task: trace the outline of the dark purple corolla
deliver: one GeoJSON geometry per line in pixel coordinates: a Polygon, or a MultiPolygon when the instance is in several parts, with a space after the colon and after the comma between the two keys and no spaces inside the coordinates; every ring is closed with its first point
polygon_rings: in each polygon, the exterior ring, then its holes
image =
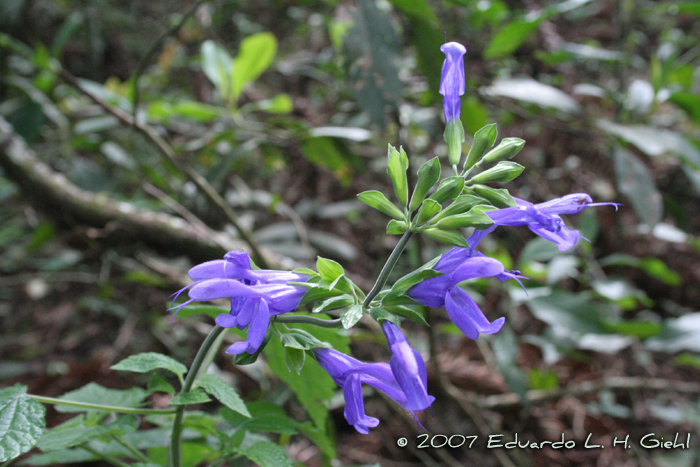
{"type": "Polygon", "coordinates": [[[443,66],[439,92],[444,96],[443,103],[445,118],[446,123],[447,123],[460,117],[461,105],[460,96],[464,94],[465,88],[464,62],[463,57],[467,50],[463,45],[455,42],[449,42],[441,46],[441,50],[446,56],[443,66]]]}
{"type": "Polygon", "coordinates": [[[617,208],[620,204],[611,202],[593,203],[590,195],[583,193],[571,194],[542,203],[534,204],[518,198],[514,198],[518,206],[489,211],[485,212],[495,223],[485,230],[477,230],[467,241],[472,250],[481,240],[498,226],[522,226],[527,225],[535,234],[556,244],[560,251],[568,250],[575,245],[580,235],[578,230],[569,229],[564,223],[560,214],[576,214],[588,207],[596,206],[611,205],[617,208]]]}
{"type": "Polygon", "coordinates": [[[231,354],[239,354],[245,352],[252,354],[256,352],[262,343],[267,332],[271,317],[295,310],[307,289],[300,286],[287,284],[290,282],[305,282],[309,276],[284,271],[252,269],[249,257],[245,252],[234,251],[226,254],[223,260],[209,261],[194,267],[189,271],[189,276],[196,282],[176,293],[175,298],[187,288],[190,300],[173,308],[176,312],[193,301],[206,301],[224,298],[231,298],[231,308],[229,313],[220,314],[216,319],[216,324],[223,327],[243,329],[249,327],[246,341],[236,342],[225,351],[231,354]]]}
{"type": "Polygon", "coordinates": [[[503,326],[505,318],[500,318],[490,323],[473,300],[458,284],[469,279],[491,277],[495,277],[502,281],[523,278],[516,272],[506,271],[500,261],[485,256],[481,253],[470,248],[453,248],[440,259],[432,269],[444,273],[444,275],[425,280],[410,289],[407,294],[411,298],[424,305],[439,308],[445,308],[451,320],[466,336],[472,339],[477,339],[480,334],[492,334],[498,332],[503,326]]]}
{"type": "Polygon", "coordinates": [[[427,395],[427,373],[422,357],[414,350],[396,325],[385,322],[383,326],[392,354],[391,363],[365,363],[332,349],[318,349],[314,351],[318,362],[342,389],[346,403],[344,415],[349,424],[353,425],[358,432],[368,435],[369,429],[378,425],[379,420],[365,414],[362,392],[362,384],[367,384],[383,392],[405,409],[416,412],[428,408],[436,398],[427,395]]]}

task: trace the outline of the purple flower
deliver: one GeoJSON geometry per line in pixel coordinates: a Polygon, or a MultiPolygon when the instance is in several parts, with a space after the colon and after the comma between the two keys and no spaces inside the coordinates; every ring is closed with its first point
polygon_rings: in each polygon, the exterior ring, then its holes
{"type": "Polygon", "coordinates": [[[446,124],[450,121],[459,118],[460,114],[461,106],[460,96],[464,94],[465,90],[465,81],[463,56],[467,51],[463,45],[455,42],[450,42],[441,46],[441,50],[446,56],[443,66],[439,92],[444,96],[443,103],[446,124]]]}
{"type": "Polygon", "coordinates": [[[365,363],[332,349],[318,349],[314,350],[318,362],[342,389],[346,403],[344,415],[349,424],[353,425],[358,432],[368,435],[369,429],[378,425],[379,419],[365,415],[361,384],[367,384],[383,392],[405,409],[412,411],[423,410],[430,406],[435,398],[426,394],[427,374],[422,357],[410,345],[397,326],[390,323],[384,327],[392,354],[391,363],[365,363]]]}
{"type": "Polygon", "coordinates": [[[473,300],[458,284],[466,280],[485,277],[495,277],[502,281],[522,278],[517,271],[506,271],[500,261],[485,256],[481,253],[470,248],[453,248],[440,259],[433,269],[443,273],[444,275],[425,280],[410,289],[407,294],[411,298],[424,305],[439,308],[445,308],[451,320],[467,337],[476,340],[480,333],[491,334],[499,332],[506,319],[502,317],[490,323],[473,300]]]}
{"type": "Polygon", "coordinates": [[[226,254],[223,260],[209,261],[194,267],[189,271],[189,275],[195,282],[175,293],[175,299],[185,290],[189,289],[188,293],[190,300],[173,308],[176,313],[183,307],[194,301],[206,301],[224,298],[231,298],[231,308],[229,313],[220,314],[216,319],[216,324],[226,328],[236,327],[240,329],[249,328],[246,340],[235,343],[227,349],[226,353],[237,354],[245,352],[252,354],[258,350],[263,341],[268,328],[271,316],[289,312],[295,310],[306,291],[303,287],[288,284],[288,282],[305,282],[309,276],[284,271],[252,269],[249,257],[245,252],[235,251],[226,254]]]}
{"type": "Polygon", "coordinates": [[[571,194],[542,203],[536,205],[518,198],[514,198],[518,206],[485,212],[495,223],[485,230],[477,230],[467,241],[472,250],[482,239],[499,225],[518,226],[527,225],[535,234],[556,244],[560,251],[568,250],[575,245],[580,235],[578,230],[569,229],[564,223],[559,214],[575,214],[590,206],[613,205],[616,209],[620,204],[611,202],[593,203],[590,195],[583,193],[571,194]]]}

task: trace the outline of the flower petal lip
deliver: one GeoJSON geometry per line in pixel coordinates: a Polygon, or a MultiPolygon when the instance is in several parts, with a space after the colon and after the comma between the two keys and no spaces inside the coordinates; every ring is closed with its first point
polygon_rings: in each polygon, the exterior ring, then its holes
{"type": "Polygon", "coordinates": [[[455,325],[468,337],[474,340],[478,339],[480,333],[489,334],[493,334],[500,331],[505,321],[504,317],[499,318],[493,322],[489,322],[473,300],[469,296],[465,291],[458,287],[454,287],[450,292],[446,298],[446,308],[448,315],[455,325]]]}

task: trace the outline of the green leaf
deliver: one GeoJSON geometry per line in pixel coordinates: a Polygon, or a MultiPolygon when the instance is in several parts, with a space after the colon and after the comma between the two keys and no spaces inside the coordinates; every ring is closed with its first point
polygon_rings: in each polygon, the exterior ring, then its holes
{"type": "Polygon", "coordinates": [[[439,180],[441,169],[439,159],[435,157],[422,165],[418,171],[418,176],[415,188],[412,194],[409,208],[412,213],[414,211],[419,207],[434,184],[439,180]]]}
{"type": "Polygon", "coordinates": [[[269,68],[276,54],[277,48],[277,41],[274,35],[268,32],[263,32],[246,37],[242,42],[238,53],[233,62],[233,70],[232,79],[233,83],[232,92],[232,101],[237,101],[245,87],[250,83],[256,80],[263,72],[269,68]]]}
{"type": "Polygon", "coordinates": [[[297,268],[299,269],[295,269],[291,272],[298,274],[302,274],[307,275],[314,277],[314,276],[318,276],[317,272],[311,269],[307,268],[297,268]]]}
{"type": "Polygon", "coordinates": [[[497,127],[495,123],[493,123],[483,127],[475,133],[473,142],[471,146],[464,165],[464,169],[469,169],[479,162],[488,149],[492,147],[497,136],[497,127]]]}
{"type": "Polygon", "coordinates": [[[611,332],[636,337],[642,340],[658,335],[662,331],[663,325],[660,323],[650,321],[634,320],[625,320],[627,321],[613,322],[604,322],[604,327],[611,332]]]}
{"type": "Polygon", "coordinates": [[[346,308],[354,303],[354,298],[346,295],[339,296],[330,298],[318,303],[313,307],[312,312],[315,313],[319,313],[342,308],[346,308]]]}
{"type": "Polygon", "coordinates": [[[339,290],[331,290],[324,287],[318,286],[308,290],[302,298],[300,302],[300,307],[310,304],[319,300],[323,300],[332,297],[338,296],[343,294],[343,292],[339,290]]]}
{"type": "Polygon", "coordinates": [[[246,105],[246,109],[254,110],[258,110],[274,114],[287,114],[292,112],[294,108],[292,99],[287,93],[280,93],[273,98],[259,101],[246,105]]]}
{"type": "Polygon", "coordinates": [[[429,198],[441,204],[457,197],[461,194],[464,186],[464,178],[460,176],[444,178],[440,183],[437,189],[429,198]]]}
{"type": "Polygon", "coordinates": [[[444,273],[428,268],[426,269],[422,269],[416,270],[403,277],[396,282],[392,288],[392,292],[402,292],[406,291],[419,283],[432,278],[442,276],[444,273]]]}
{"type": "MultiPolygon", "coordinates": [[[[133,408],[140,407],[147,395],[147,392],[141,388],[133,388],[126,390],[118,390],[105,388],[95,383],[90,383],[80,389],[69,392],[59,397],[59,399],[94,404],[105,404],[113,406],[126,407],[133,408]]],[[[60,405],[55,405],[55,409],[60,412],[85,412],[97,409],[87,409],[79,407],[60,405]]]]}
{"type": "Polygon", "coordinates": [[[259,401],[246,404],[250,414],[250,418],[241,415],[225,407],[222,407],[221,414],[225,421],[239,429],[243,430],[268,432],[273,433],[295,435],[298,431],[299,422],[288,417],[280,405],[266,401],[259,401]]]}
{"type": "Polygon", "coordinates": [[[270,326],[261,345],[255,353],[251,354],[247,352],[244,352],[235,356],[234,361],[234,365],[247,365],[255,363],[260,355],[268,344],[272,336],[273,332],[272,327],[270,326]]]}
{"type": "Polygon", "coordinates": [[[679,91],[672,93],[668,100],[672,102],[685,111],[691,119],[700,125],[700,96],[696,94],[688,92],[679,91]]]}
{"type": "Polygon", "coordinates": [[[362,317],[363,313],[362,305],[357,304],[352,306],[347,310],[341,314],[341,322],[344,328],[348,329],[355,325],[362,317]]]}
{"type": "Polygon", "coordinates": [[[484,212],[486,206],[476,206],[465,213],[446,217],[439,221],[436,225],[438,229],[447,229],[473,227],[481,229],[487,228],[495,222],[484,212]]]}
{"type": "Polygon", "coordinates": [[[394,306],[388,306],[384,308],[391,313],[392,313],[411,320],[417,323],[422,325],[429,326],[429,325],[422,313],[412,308],[405,306],[399,305],[394,306]]]}
{"type": "Polygon", "coordinates": [[[226,50],[220,45],[210,40],[203,42],[200,49],[202,64],[202,70],[207,77],[215,86],[223,98],[228,101],[231,97],[233,89],[233,83],[231,79],[231,75],[233,70],[233,60],[226,50]]]}
{"type": "Polygon", "coordinates": [[[391,3],[399,10],[408,16],[413,18],[417,18],[432,24],[435,25],[439,24],[439,21],[431,7],[425,0],[390,0],[391,3]]]}
{"type": "Polygon", "coordinates": [[[294,467],[294,463],[284,448],[270,441],[259,441],[246,448],[236,448],[235,451],[259,465],[259,467],[294,467]]]}
{"type": "Polygon", "coordinates": [[[39,439],[38,446],[42,451],[51,451],[61,449],[65,449],[81,445],[93,439],[110,434],[122,435],[137,431],[139,424],[138,419],[132,415],[124,415],[119,417],[116,421],[108,425],[88,426],[82,424],[69,426],[60,426],[45,432],[43,436],[39,439]]]}
{"type": "Polygon", "coordinates": [[[614,157],[617,187],[620,192],[628,198],[635,212],[643,223],[652,226],[660,222],[663,216],[663,203],[662,196],[656,187],[653,177],[644,163],[637,158],[632,152],[618,146],[614,151],[614,157]]]}
{"type": "Polygon", "coordinates": [[[211,398],[201,389],[197,389],[186,393],[179,393],[170,401],[168,405],[175,406],[196,404],[210,402],[211,398]]]}
{"type": "MultiPolygon", "coordinates": [[[[406,206],[408,202],[408,189],[407,176],[408,160],[403,148],[400,148],[401,152],[397,151],[393,146],[389,145],[388,148],[388,162],[387,171],[389,176],[392,181],[397,198],[402,206],[406,206]]],[[[401,217],[397,219],[403,219],[403,215],[401,217]]]]}
{"type": "Polygon", "coordinates": [[[395,315],[382,308],[377,307],[370,309],[369,313],[371,317],[381,324],[381,321],[388,321],[393,323],[398,326],[400,326],[400,319],[395,315]]]}
{"type": "Polygon", "coordinates": [[[524,169],[522,165],[509,161],[500,161],[497,165],[482,172],[473,177],[470,181],[471,183],[508,182],[520,175],[524,169]]]}
{"type": "Polygon", "coordinates": [[[490,42],[484,51],[484,58],[489,59],[501,57],[510,54],[519,48],[530,35],[538,28],[541,18],[530,21],[523,19],[517,19],[511,22],[499,30],[492,38],[490,42]]]}
{"type": "Polygon", "coordinates": [[[369,190],[361,193],[357,195],[360,200],[371,207],[378,210],[383,213],[398,220],[404,220],[405,218],[404,214],[399,208],[386,198],[384,194],[375,190],[369,190]]]}
{"type": "Polygon", "coordinates": [[[285,359],[287,366],[288,372],[294,370],[298,375],[300,374],[305,362],[306,356],[306,351],[297,348],[285,346],[285,359]]]}
{"type": "Polygon", "coordinates": [[[543,108],[553,108],[568,113],[578,113],[582,110],[578,102],[566,93],[555,87],[538,82],[531,78],[519,78],[499,79],[493,81],[491,85],[482,89],[485,94],[495,96],[506,97],[534,104],[543,108]]]}
{"type": "Polygon", "coordinates": [[[129,371],[139,373],[146,373],[158,369],[164,369],[172,372],[181,378],[187,371],[187,367],[181,363],[168,356],[152,352],[148,352],[131,356],[112,366],[111,369],[116,370],[129,371]]]}
{"type": "Polygon", "coordinates": [[[45,410],[44,406],[25,394],[26,386],[17,384],[0,390],[0,462],[5,462],[15,458],[32,449],[41,436],[45,426],[45,410]]]}
{"type": "Polygon", "coordinates": [[[285,347],[298,349],[301,350],[311,350],[319,348],[330,348],[331,345],[320,340],[312,334],[302,329],[291,329],[290,332],[280,335],[280,340],[285,347]]]}
{"type": "Polygon", "coordinates": [[[220,402],[232,410],[249,417],[251,416],[244,403],[236,391],[225,382],[219,375],[208,373],[201,376],[195,383],[195,388],[201,388],[220,402]]]}
{"type": "Polygon", "coordinates": [[[439,213],[442,207],[438,202],[434,200],[429,198],[424,200],[416,216],[415,222],[418,226],[422,225],[432,219],[435,215],[439,213]]]}
{"type": "Polygon", "coordinates": [[[453,246],[456,246],[466,248],[469,246],[466,241],[462,233],[456,230],[443,230],[439,228],[430,228],[423,231],[425,234],[434,240],[443,243],[453,246]]]}
{"type": "Polygon", "coordinates": [[[392,235],[401,235],[408,230],[408,224],[404,221],[398,221],[393,219],[387,224],[386,233],[392,235]]]}
{"type": "Polygon", "coordinates": [[[510,159],[516,155],[523,147],[525,143],[525,140],[511,137],[502,139],[498,146],[497,146],[487,153],[483,158],[483,162],[492,162],[504,159],[510,159]]]}
{"type": "Polygon", "coordinates": [[[150,379],[147,385],[147,390],[149,393],[158,392],[164,392],[171,395],[175,394],[175,388],[169,383],[162,378],[157,375],[153,374],[150,379]]]}
{"type": "Polygon", "coordinates": [[[335,261],[329,259],[323,258],[319,256],[316,263],[317,269],[322,279],[329,281],[333,281],[344,274],[344,270],[342,266],[335,261]]]}
{"type": "Polygon", "coordinates": [[[477,184],[470,187],[477,194],[481,197],[487,200],[497,208],[502,208],[513,207],[517,205],[514,199],[506,189],[497,189],[482,185],[477,184]]]}
{"type": "Polygon", "coordinates": [[[344,186],[348,186],[351,180],[351,176],[354,170],[358,170],[361,166],[361,161],[333,138],[327,137],[311,137],[304,140],[301,144],[300,150],[305,158],[316,165],[329,169],[340,182],[344,186]]]}
{"type": "Polygon", "coordinates": [[[436,223],[446,217],[458,214],[462,214],[467,212],[473,207],[478,205],[485,204],[485,199],[469,194],[458,196],[447,208],[443,210],[432,219],[432,223],[436,223]]]}

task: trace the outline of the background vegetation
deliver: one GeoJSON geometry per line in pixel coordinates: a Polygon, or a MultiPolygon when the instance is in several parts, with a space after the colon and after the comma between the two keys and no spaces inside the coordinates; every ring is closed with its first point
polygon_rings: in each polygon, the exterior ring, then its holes
{"type": "MultiPolygon", "coordinates": [[[[480,435],[472,450],[398,448],[398,437],[414,438],[417,429],[410,416],[375,394],[367,402],[368,411],[382,422],[370,435],[359,435],[345,422],[336,386],[310,361],[299,376],[286,370],[282,348],[267,348],[264,360],[243,367],[224,354],[215,359],[216,370],[242,393],[252,413],[275,415],[277,422],[243,427],[233,412],[222,414],[228,426],[266,434],[302,465],[374,465],[698,465],[700,345],[700,67],[700,2],[680,1],[325,0],[97,1],[3,0],[0,4],[0,118],[0,153],[0,378],[3,386],[23,382],[34,395],[57,396],[93,381],[115,390],[143,381],[108,368],[133,352],[160,351],[187,362],[214,322],[207,315],[180,316],[170,325],[166,297],[189,282],[185,274],[190,265],[220,257],[226,250],[244,248],[262,264],[288,269],[313,264],[318,253],[338,261],[366,291],[398,237],[385,234],[385,219],[356,200],[356,193],[374,188],[390,193],[384,154],[387,143],[404,146],[414,168],[435,155],[446,156],[439,85],[444,37],[465,44],[467,88],[461,118],[469,135],[487,123],[498,122],[499,137],[521,137],[528,142],[516,160],[528,169],[510,185],[512,194],[536,203],[573,192],[588,192],[595,200],[623,202],[620,212],[601,207],[566,219],[590,240],[565,253],[524,229],[498,229],[481,248],[528,277],[528,296],[517,286],[478,281],[469,285],[489,319],[507,315],[507,326],[497,335],[470,342],[440,313],[432,324],[433,337],[408,323],[409,340],[430,359],[429,385],[438,402],[420,420],[430,433],[480,435]],[[492,432],[534,441],[576,439],[575,450],[485,450],[485,437],[492,432]],[[691,432],[691,449],[645,450],[636,441],[652,431],[666,439],[691,432]],[[634,446],[598,450],[581,447],[589,432],[596,443],[608,446],[629,434],[634,446]]],[[[360,359],[387,361],[385,344],[371,328],[327,337],[360,359]]],[[[414,242],[396,277],[444,251],[442,245],[414,242]]],[[[188,465],[217,463],[193,434],[188,465]]],[[[30,465],[50,465],[70,455],[33,452],[30,465]]],[[[162,389],[149,396],[156,406],[167,404],[169,396],[162,389]]],[[[66,420],[66,413],[48,412],[49,428],[66,420]]]]}

